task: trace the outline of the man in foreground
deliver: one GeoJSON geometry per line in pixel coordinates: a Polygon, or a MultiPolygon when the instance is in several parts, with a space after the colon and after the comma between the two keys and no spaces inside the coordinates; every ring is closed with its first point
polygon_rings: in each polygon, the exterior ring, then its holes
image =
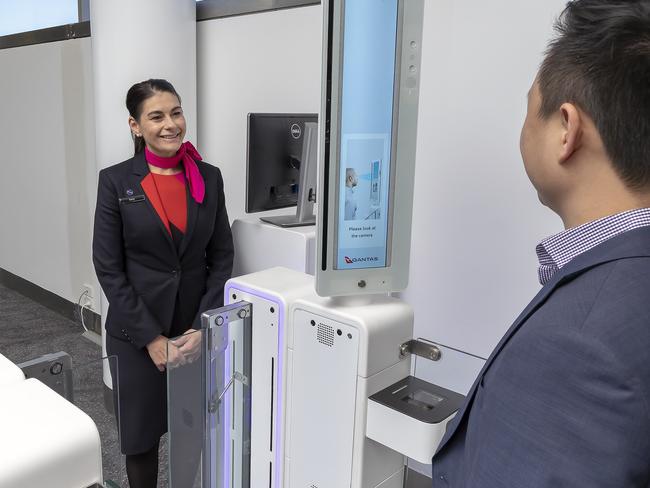
{"type": "Polygon", "coordinates": [[[470,488],[605,487],[650,487],[650,0],[577,0],[569,2],[556,25],[558,35],[551,43],[529,93],[528,110],[521,136],[521,150],[526,171],[542,202],[562,218],[566,230],[541,242],[537,247],[540,280],[543,288],[509,329],[484,366],[461,409],[449,427],[433,459],[433,486],[470,488]]]}

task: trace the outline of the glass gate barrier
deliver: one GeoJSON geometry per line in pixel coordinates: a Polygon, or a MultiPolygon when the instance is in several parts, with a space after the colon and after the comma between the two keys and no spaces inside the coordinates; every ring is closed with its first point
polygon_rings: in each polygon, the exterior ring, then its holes
{"type": "Polygon", "coordinates": [[[250,488],[251,370],[251,303],[239,302],[203,313],[201,331],[191,330],[182,336],[168,340],[167,348],[168,416],[169,436],[168,440],[169,486],[173,488],[250,488]]]}

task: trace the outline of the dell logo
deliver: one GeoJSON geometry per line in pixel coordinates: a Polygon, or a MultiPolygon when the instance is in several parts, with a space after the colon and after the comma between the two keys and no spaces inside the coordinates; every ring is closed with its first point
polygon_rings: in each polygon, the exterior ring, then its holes
{"type": "Polygon", "coordinates": [[[302,131],[300,125],[296,123],[295,123],[291,126],[290,131],[291,135],[294,139],[298,139],[301,137],[302,131]]]}

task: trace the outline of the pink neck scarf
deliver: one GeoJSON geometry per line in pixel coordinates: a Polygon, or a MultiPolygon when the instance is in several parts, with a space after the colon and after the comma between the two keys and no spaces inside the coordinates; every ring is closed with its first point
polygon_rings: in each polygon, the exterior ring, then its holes
{"type": "Polygon", "coordinates": [[[194,200],[198,203],[202,203],[205,195],[205,184],[202,176],[199,171],[196,161],[202,160],[201,156],[193,145],[189,141],[182,143],[175,156],[169,157],[163,157],[153,154],[145,145],[145,158],[148,163],[156,167],[166,169],[175,168],[182,160],[185,177],[188,182],[190,193],[194,200]]]}

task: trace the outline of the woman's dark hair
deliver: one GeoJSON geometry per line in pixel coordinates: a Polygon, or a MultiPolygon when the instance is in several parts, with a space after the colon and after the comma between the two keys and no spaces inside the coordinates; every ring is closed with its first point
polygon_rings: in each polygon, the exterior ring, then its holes
{"type": "Polygon", "coordinates": [[[648,189],[650,185],[650,0],[575,0],[570,1],[554,27],[558,35],[550,44],[540,69],[538,80],[542,101],[540,109],[541,118],[546,119],[558,110],[562,103],[567,102],[575,104],[588,114],[594,123],[615,169],[624,182],[632,189],[648,189]]]}
{"type": "MultiPolygon", "coordinates": [[[[151,79],[134,84],[128,91],[126,97],[126,106],[131,117],[138,121],[141,115],[142,107],[143,102],[154,95],[157,92],[167,92],[176,96],[180,103],[181,99],[172,84],[166,80],[162,79],[151,79]]],[[[145,146],[144,139],[136,136],[132,134],[134,145],[134,152],[137,154],[143,151],[145,146]]]]}

